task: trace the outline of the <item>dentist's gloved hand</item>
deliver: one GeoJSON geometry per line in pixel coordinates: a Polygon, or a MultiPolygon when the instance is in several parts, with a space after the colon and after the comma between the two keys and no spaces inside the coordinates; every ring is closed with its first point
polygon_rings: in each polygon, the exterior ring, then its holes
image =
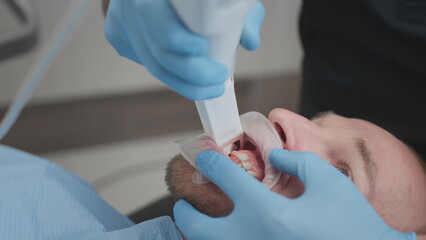
{"type": "MultiPolygon", "coordinates": [[[[223,84],[228,76],[227,70],[225,66],[208,58],[207,53],[208,48],[206,39],[189,31],[178,18],[168,0],[110,0],[105,27],[105,34],[108,40],[120,55],[145,66],[156,78],[181,95],[191,100],[200,100],[217,97],[223,94],[224,90],[223,84]]],[[[248,50],[255,50],[260,45],[260,37],[259,33],[264,17],[264,7],[258,0],[246,19],[241,40],[241,45],[248,50]]]]}
{"type": "Polygon", "coordinates": [[[231,199],[234,203],[234,210],[229,216],[218,218],[212,218],[199,212],[183,199],[177,202],[174,208],[176,223],[182,232],[189,240],[196,239],[257,239],[319,240],[349,239],[388,240],[415,239],[415,233],[406,234],[399,232],[389,227],[379,216],[350,180],[327,162],[311,152],[292,152],[280,149],[275,149],[270,152],[271,165],[283,172],[299,177],[305,185],[305,192],[299,198],[290,199],[272,192],[267,189],[260,183],[231,161],[222,155],[211,151],[203,152],[197,157],[197,166],[202,173],[220,187],[231,199]]]}

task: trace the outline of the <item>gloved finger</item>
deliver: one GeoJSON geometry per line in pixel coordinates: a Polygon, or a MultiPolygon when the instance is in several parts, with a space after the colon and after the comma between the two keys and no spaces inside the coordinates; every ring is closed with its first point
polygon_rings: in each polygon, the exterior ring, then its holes
{"type": "Polygon", "coordinates": [[[163,82],[170,88],[182,96],[190,100],[195,101],[210,99],[218,97],[223,94],[225,89],[224,84],[221,84],[209,86],[195,86],[165,72],[165,70],[159,71],[152,69],[152,74],[158,78],[161,76],[171,76],[164,78],[163,82]]]}
{"type": "Polygon", "coordinates": [[[242,36],[240,42],[243,47],[247,50],[253,50],[257,49],[260,45],[260,32],[265,16],[265,10],[263,4],[259,1],[257,1],[246,17],[243,28],[242,36]]]}
{"type": "Polygon", "coordinates": [[[225,194],[237,205],[242,201],[244,202],[249,201],[256,201],[263,197],[263,194],[269,191],[258,181],[233,162],[228,158],[214,151],[203,151],[197,157],[196,163],[199,171],[210,180],[220,187],[225,194]]]}
{"type": "Polygon", "coordinates": [[[224,93],[225,87],[222,83],[217,85],[207,86],[196,86],[185,81],[172,74],[165,69],[154,61],[149,61],[152,59],[152,55],[150,58],[146,58],[145,65],[149,71],[157,78],[159,79],[170,88],[174,91],[186,98],[193,101],[198,100],[202,100],[214,98],[221,96],[224,93]]]}
{"type": "MultiPolygon", "coordinates": [[[[223,94],[224,90],[224,84],[220,84],[208,86],[198,86],[189,83],[183,80],[162,67],[161,65],[157,63],[150,50],[146,45],[145,41],[133,41],[131,43],[135,52],[139,58],[144,59],[144,64],[150,72],[158,79],[164,83],[169,87],[179,94],[191,100],[203,100],[217,97],[223,94]]],[[[131,32],[132,36],[129,38],[141,38],[140,32],[131,32]]]]}
{"type": "Polygon", "coordinates": [[[344,175],[329,163],[314,153],[310,152],[301,152],[289,151],[281,149],[273,149],[270,153],[270,163],[277,169],[283,172],[300,178],[304,184],[306,188],[311,187],[315,188],[321,185],[331,186],[330,185],[348,184],[353,185],[347,176],[344,175]]]}
{"type": "Polygon", "coordinates": [[[228,72],[226,66],[218,62],[213,61],[206,57],[191,57],[166,50],[160,47],[147,35],[147,45],[156,61],[165,69],[174,74],[174,75],[191,84],[199,86],[210,86],[224,83],[228,77],[228,72]]]}
{"type": "Polygon", "coordinates": [[[139,1],[138,8],[141,12],[140,17],[141,17],[139,22],[145,30],[145,34],[150,36],[162,47],[169,50],[186,55],[198,56],[207,53],[207,40],[202,37],[191,32],[182,23],[177,16],[168,0],[146,0],[144,1],[139,1]]]}
{"type": "Polygon", "coordinates": [[[119,37],[113,37],[115,38],[109,37],[108,38],[107,33],[105,33],[107,39],[109,43],[113,46],[114,46],[115,51],[121,56],[130,60],[138,63],[142,65],[143,65],[143,63],[140,58],[137,57],[137,56],[132,49],[128,46],[128,42],[125,40],[119,37]]]}
{"type": "Polygon", "coordinates": [[[104,34],[107,40],[114,48],[119,55],[126,58],[139,63],[143,65],[142,61],[140,60],[131,48],[130,42],[124,29],[114,17],[112,13],[106,19],[106,23],[104,29],[104,34]]]}
{"type": "Polygon", "coordinates": [[[174,91],[186,98],[193,101],[198,100],[202,100],[214,98],[219,96],[224,93],[225,87],[223,83],[215,85],[207,86],[197,86],[193,84],[187,82],[178,77],[171,73],[156,62],[148,49],[146,49],[145,60],[145,65],[149,71],[151,73],[157,78],[161,80],[165,84],[174,91]]]}
{"type": "Polygon", "coordinates": [[[197,211],[193,206],[184,200],[180,200],[175,203],[173,210],[174,215],[176,224],[180,230],[187,239],[206,239],[205,232],[205,228],[200,228],[203,226],[211,226],[214,219],[197,211]]]}
{"type": "Polygon", "coordinates": [[[309,183],[309,174],[313,173],[310,165],[316,160],[320,160],[325,161],[315,154],[311,152],[301,152],[289,151],[282,149],[277,148],[272,150],[269,154],[270,160],[271,165],[282,172],[288,174],[298,177],[302,180],[306,187],[309,183]]]}

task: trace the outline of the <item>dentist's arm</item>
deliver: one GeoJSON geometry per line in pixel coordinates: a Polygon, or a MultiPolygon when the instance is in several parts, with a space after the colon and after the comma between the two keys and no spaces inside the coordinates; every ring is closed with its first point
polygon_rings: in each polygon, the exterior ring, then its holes
{"type": "MultiPolygon", "coordinates": [[[[220,63],[210,60],[207,56],[207,42],[204,38],[189,31],[181,22],[176,15],[168,0],[114,0],[104,1],[104,9],[108,8],[105,29],[105,34],[107,39],[120,55],[145,66],[156,78],[181,95],[192,100],[201,100],[220,96],[224,90],[223,84],[228,75],[226,67],[220,63]]],[[[264,18],[264,7],[258,0],[246,19],[241,40],[241,45],[248,50],[255,50],[260,44],[259,31],[264,18]]]]}
{"type": "Polygon", "coordinates": [[[307,240],[316,239],[327,240],[334,239],[405,240],[414,240],[417,236],[413,233],[401,233],[389,227],[373,209],[351,181],[328,163],[313,153],[305,152],[291,152],[280,149],[274,149],[270,154],[271,164],[281,171],[299,177],[305,185],[305,191],[302,196],[295,199],[289,199],[268,190],[264,186],[227,158],[215,152],[202,152],[197,159],[197,165],[200,171],[222,189],[231,199],[234,203],[234,210],[229,216],[218,218],[212,218],[197,211],[190,204],[183,200],[176,203],[174,210],[176,223],[182,232],[189,240],[196,239],[289,239],[307,240]]]}

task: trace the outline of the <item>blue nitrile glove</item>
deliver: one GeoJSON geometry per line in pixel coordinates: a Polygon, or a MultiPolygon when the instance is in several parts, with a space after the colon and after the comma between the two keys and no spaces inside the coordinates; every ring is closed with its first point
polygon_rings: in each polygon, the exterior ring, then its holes
{"type": "MultiPolygon", "coordinates": [[[[207,42],[204,38],[189,31],[177,17],[168,0],[110,0],[105,27],[105,34],[108,40],[120,55],[145,66],[156,78],[181,95],[191,100],[201,100],[220,96],[224,91],[224,83],[228,75],[226,67],[220,63],[210,60],[207,56],[207,42]]],[[[264,7],[258,0],[245,21],[241,43],[244,48],[252,50],[256,49],[260,43],[259,31],[264,18],[264,7]]]]}
{"type": "Polygon", "coordinates": [[[234,203],[235,207],[232,213],[226,217],[212,218],[197,211],[190,204],[183,200],[176,203],[174,211],[177,226],[188,239],[242,239],[246,240],[255,239],[319,240],[352,239],[356,240],[363,239],[373,240],[408,239],[412,240],[416,237],[414,233],[406,234],[397,231],[389,227],[379,216],[350,180],[331,165],[313,153],[307,152],[292,152],[280,149],[273,149],[270,154],[271,163],[276,168],[283,172],[299,177],[305,183],[305,192],[299,198],[290,199],[272,192],[227,158],[215,152],[202,152],[197,159],[197,165],[200,171],[222,189],[231,199],[234,203]]]}

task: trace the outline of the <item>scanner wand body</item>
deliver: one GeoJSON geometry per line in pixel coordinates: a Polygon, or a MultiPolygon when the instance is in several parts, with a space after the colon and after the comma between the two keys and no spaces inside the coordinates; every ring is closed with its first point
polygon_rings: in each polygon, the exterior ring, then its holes
{"type": "Polygon", "coordinates": [[[241,36],[245,18],[255,2],[255,0],[171,0],[172,5],[183,23],[193,32],[206,38],[208,42],[208,54],[211,59],[221,63],[227,67],[229,75],[225,83],[225,91],[223,95],[217,98],[199,101],[195,101],[198,112],[206,135],[214,141],[218,146],[229,150],[231,145],[238,140],[242,140],[244,135],[239,116],[237,103],[235,94],[233,74],[235,66],[237,48],[239,44],[241,36]]]}

